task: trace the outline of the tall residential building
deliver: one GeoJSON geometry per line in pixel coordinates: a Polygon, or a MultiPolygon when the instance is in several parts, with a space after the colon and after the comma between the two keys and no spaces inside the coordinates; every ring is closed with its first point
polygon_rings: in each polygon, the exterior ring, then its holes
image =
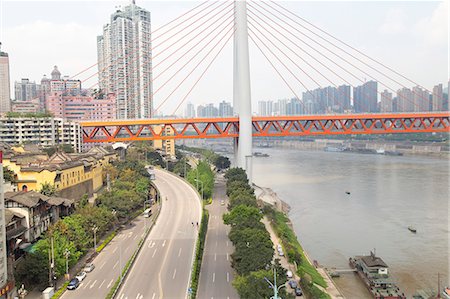
{"type": "Polygon", "coordinates": [[[15,82],[15,100],[18,101],[30,101],[36,98],[37,96],[37,86],[35,82],[30,82],[30,80],[25,78],[19,82],[15,82]]]}
{"type": "Polygon", "coordinates": [[[195,118],[196,114],[195,113],[195,107],[192,103],[188,102],[186,106],[185,117],[188,118],[195,118]]]}
{"type": "Polygon", "coordinates": [[[418,86],[415,87],[414,86],[412,90],[413,94],[413,106],[414,112],[420,112],[429,111],[430,109],[430,105],[429,92],[425,90],[418,86]]]}
{"type": "Polygon", "coordinates": [[[397,91],[397,111],[400,112],[412,112],[414,111],[414,107],[413,102],[414,104],[413,98],[413,94],[411,90],[407,88],[403,88],[397,91]]]}
{"type": "Polygon", "coordinates": [[[9,58],[7,53],[1,51],[1,42],[0,45],[0,115],[11,110],[10,84],[9,63],[9,58]]]}
{"type": "Polygon", "coordinates": [[[233,116],[233,108],[230,102],[227,102],[223,101],[219,103],[219,112],[218,116],[223,117],[229,117],[233,116]]]}
{"type": "Polygon", "coordinates": [[[433,87],[432,102],[432,110],[435,111],[442,111],[443,109],[443,85],[441,84],[439,84],[433,87]]]}
{"type": "Polygon", "coordinates": [[[353,100],[354,104],[354,109],[356,113],[365,112],[377,112],[378,100],[378,83],[375,81],[367,81],[363,85],[354,87],[354,92],[353,100]]]}
{"type": "Polygon", "coordinates": [[[80,125],[75,122],[64,121],[62,118],[44,117],[4,117],[0,119],[0,141],[9,144],[35,144],[45,146],[53,146],[63,144],[70,144],[75,152],[81,152],[82,142],[82,138],[80,125]]]}
{"type": "Polygon", "coordinates": [[[388,90],[384,90],[381,94],[380,111],[380,112],[385,113],[389,112],[393,112],[393,103],[392,92],[391,94],[388,90]]]}
{"type": "Polygon", "coordinates": [[[203,105],[199,105],[197,108],[197,117],[217,117],[219,116],[219,112],[217,108],[215,107],[213,103],[211,103],[204,106],[203,105]]]}
{"type": "Polygon", "coordinates": [[[258,104],[258,110],[257,114],[260,116],[272,116],[273,114],[273,101],[259,101],[258,104]]]}
{"type": "Polygon", "coordinates": [[[351,86],[349,85],[342,85],[337,88],[337,93],[338,103],[343,111],[348,110],[351,108],[351,86]]]}
{"type": "Polygon", "coordinates": [[[117,119],[135,119],[148,118],[152,117],[153,103],[152,77],[151,26],[150,12],[137,6],[133,1],[131,4],[118,10],[111,15],[110,23],[104,25],[102,35],[97,37],[98,62],[99,74],[99,87],[105,94],[114,93],[116,96],[117,119]]]}

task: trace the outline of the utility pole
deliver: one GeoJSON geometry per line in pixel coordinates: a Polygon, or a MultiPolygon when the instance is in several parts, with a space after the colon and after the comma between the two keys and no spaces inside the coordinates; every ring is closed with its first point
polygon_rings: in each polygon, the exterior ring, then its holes
{"type": "Polygon", "coordinates": [[[94,234],[94,250],[96,250],[96,232],[97,232],[99,228],[95,225],[92,227],[92,230],[94,234]]]}
{"type": "Polygon", "coordinates": [[[66,259],[66,277],[67,281],[69,279],[68,264],[68,259],[70,255],[70,250],[69,250],[66,248],[64,252],[64,255],[66,259]]]}
{"type": "Polygon", "coordinates": [[[270,298],[272,299],[281,299],[278,295],[279,290],[283,287],[285,287],[285,285],[282,285],[277,287],[276,278],[276,268],[274,268],[274,284],[272,284],[265,276],[264,279],[270,286],[270,288],[272,288],[274,292],[274,296],[270,298]]]}

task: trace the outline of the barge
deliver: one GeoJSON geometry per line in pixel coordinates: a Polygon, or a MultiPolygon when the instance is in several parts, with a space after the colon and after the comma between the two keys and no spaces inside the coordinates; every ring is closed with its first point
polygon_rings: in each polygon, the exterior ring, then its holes
{"type": "Polygon", "coordinates": [[[348,260],[351,268],[355,269],[372,295],[374,299],[406,299],[405,293],[401,292],[388,273],[388,266],[380,257],[376,257],[374,252],[370,252],[370,255],[366,256],[356,256],[348,260]]]}

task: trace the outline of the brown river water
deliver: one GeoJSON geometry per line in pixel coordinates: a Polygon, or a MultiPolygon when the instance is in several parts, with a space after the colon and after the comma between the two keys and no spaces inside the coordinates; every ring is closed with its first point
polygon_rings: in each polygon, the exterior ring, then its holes
{"type": "MultiPolygon", "coordinates": [[[[268,153],[270,157],[258,157],[253,160],[253,179],[257,185],[272,188],[286,202],[291,206],[290,217],[300,242],[311,258],[329,268],[348,269],[348,258],[355,255],[367,254],[375,248],[377,255],[383,258],[390,268],[390,272],[400,288],[410,297],[417,289],[437,289],[437,275],[441,273],[441,285],[449,284],[449,164],[449,160],[414,156],[392,156],[331,152],[290,150],[286,149],[262,148],[255,151],[268,153]],[[411,233],[408,229],[409,224],[418,229],[416,234],[411,233]]],[[[370,298],[368,292],[355,274],[344,274],[336,280],[338,286],[347,298],[370,298]]]]}

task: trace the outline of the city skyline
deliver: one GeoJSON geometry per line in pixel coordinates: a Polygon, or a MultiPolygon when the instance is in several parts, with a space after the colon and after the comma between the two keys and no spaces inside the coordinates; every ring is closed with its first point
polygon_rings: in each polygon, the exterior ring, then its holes
{"type": "MultiPolygon", "coordinates": [[[[431,91],[435,84],[444,83],[445,90],[447,80],[445,72],[446,64],[441,62],[447,60],[446,26],[442,26],[448,18],[445,2],[431,3],[364,3],[356,2],[346,15],[356,23],[366,19],[367,25],[356,28],[358,34],[338,35],[345,41],[367,52],[370,56],[378,59],[416,81],[431,91]],[[424,55],[426,59],[418,57],[412,58],[413,53],[424,55]],[[391,46],[386,49],[380,45],[387,43],[391,46]],[[412,34],[409,29],[414,29],[418,34],[412,34]],[[366,35],[374,38],[367,39],[366,35]],[[436,71],[429,72],[430,68],[436,71]]],[[[10,57],[11,81],[18,81],[22,78],[28,78],[32,81],[38,81],[44,70],[38,69],[41,59],[32,67],[19,66],[16,62],[19,57],[29,59],[34,57],[23,57],[24,49],[19,49],[15,46],[14,35],[25,34],[24,39],[33,42],[33,38],[26,39],[31,33],[30,24],[34,24],[35,35],[41,36],[57,30],[63,30],[72,36],[83,37],[83,42],[78,38],[77,56],[65,55],[74,62],[64,63],[57,51],[52,53],[53,61],[45,61],[46,65],[58,65],[66,70],[66,74],[73,75],[96,61],[96,36],[102,32],[102,28],[114,6],[120,4],[124,6],[130,2],[105,2],[90,4],[85,16],[73,18],[69,22],[57,15],[45,20],[45,13],[33,15],[26,8],[19,11],[30,20],[25,22],[21,17],[11,18],[18,7],[15,3],[4,1],[2,11],[2,30],[1,35],[3,47],[10,57]],[[79,59],[85,59],[83,65],[79,59]]],[[[197,104],[207,101],[223,99],[230,102],[232,98],[231,43],[229,43],[221,55],[187,100],[197,104]],[[227,72],[230,78],[226,80],[221,79],[227,72]]],[[[295,96],[283,84],[267,63],[250,43],[253,111],[258,101],[279,98],[290,98],[295,96]]],[[[343,32],[343,27],[349,28],[351,22],[347,19],[340,20],[338,16],[329,17],[333,10],[344,10],[348,8],[346,3],[313,4],[301,2],[288,2],[284,5],[330,33],[343,32]]],[[[164,4],[159,2],[138,1],[138,4],[152,13],[152,28],[156,28],[198,4],[189,2],[172,2],[164,4]],[[171,7],[170,13],[163,13],[163,8],[171,7]]],[[[56,11],[64,6],[77,12],[77,3],[65,2],[52,4],[56,11]]],[[[48,3],[35,2],[29,6],[39,11],[47,7],[48,3]]],[[[63,35],[57,42],[62,47],[68,47],[71,43],[63,35]]],[[[172,99],[162,111],[169,114],[176,105],[172,99]]],[[[48,56],[42,53],[51,43],[43,43],[35,55],[48,56]]],[[[164,97],[155,96],[155,105],[160,104],[164,97]]],[[[298,94],[305,91],[297,87],[298,94]]],[[[318,86],[309,85],[311,90],[318,86]]],[[[354,86],[361,82],[353,81],[354,86]]]]}

